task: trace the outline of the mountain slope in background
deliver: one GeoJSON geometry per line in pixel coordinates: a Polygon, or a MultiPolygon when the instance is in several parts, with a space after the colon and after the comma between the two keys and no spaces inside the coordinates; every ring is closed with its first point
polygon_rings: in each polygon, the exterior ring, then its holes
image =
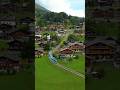
{"type": "Polygon", "coordinates": [[[35,9],[36,13],[40,13],[43,14],[49,12],[50,12],[50,11],[40,5],[36,4],[35,5],[35,9]]]}
{"type": "Polygon", "coordinates": [[[68,15],[64,12],[56,13],[57,12],[52,12],[41,6],[42,5],[35,4],[35,11],[36,21],[36,25],[41,26],[45,26],[52,23],[61,23],[66,22],[74,26],[75,25],[79,25],[80,22],[84,22],[84,18],[83,17],[79,17],[68,15]]]}

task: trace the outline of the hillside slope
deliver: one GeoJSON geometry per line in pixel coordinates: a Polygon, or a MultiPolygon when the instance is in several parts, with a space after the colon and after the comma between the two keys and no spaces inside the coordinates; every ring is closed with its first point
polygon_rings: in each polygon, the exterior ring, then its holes
{"type": "Polygon", "coordinates": [[[36,4],[35,5],[35,10],[38,14],[38,12],[41,13],[45,13],[50,11],[40,5],[36,4]]]}
{"type": "Polygon", "coordinates": [[[52,23],[63,23],[63,22],[68,24],[71,25],[79,25],[80,22],[84,22],[84,18],[83,17],[79,17],[68,15],[64,12],[57,13],[55,12],[50,11],[40,5],[36,4],[35,7],[35,12],[36,20],[36,24],[39,26],[45,26],[52,23]]]}

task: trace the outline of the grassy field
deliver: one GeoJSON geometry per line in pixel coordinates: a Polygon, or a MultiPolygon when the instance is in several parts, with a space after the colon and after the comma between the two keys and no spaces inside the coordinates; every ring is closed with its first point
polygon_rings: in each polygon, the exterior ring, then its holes
{"type": "Polygon", "coordinates": [[[119,79],[120,74],[120,70],[115,69],[112,65],[108,64],[104,64],[100,65],[98,63],[96,68],[104,68],[105,72],[105,74],[104,78],[99,80],[100,79],[96,80],[98,79],[94,79],[88,78],[86,81],[86,89],[93,90],[120,90],[119,83],[120,85],[119,81],[120,83],[120,77],[119,79]]]}
{"type": "Polygon", "coordinates": [[[67,67],[68,67],[77,71],[83,74],[85,74],[85,56],[83,55],[79,55],[81,56],[77,59],[73,59],[72,61],[63,62],[65,61],[60,61],[60,63],[67,67]]]}
{"type": "Polygon", "coordinates": [[[1,90],[34,90],[35,85],[34,84],[34,74],[33,74],[30,72],[20,72],[14,75],[1,75],[0,78],[0,86],[1,90]]]}
{"type": "Polygon", "coordinates": [[[41,58],[37,58],[36,61],[35,70],[36,70],[35,74],[36,72],[35,77],[36,77],[35,80],[35,89],[38,90],[85,90],[85,80],[83,78],[79,78],[70,73],[66,72],[63,70],[55,66],[50,63],[47,57],[43,57],[41,58]]]}

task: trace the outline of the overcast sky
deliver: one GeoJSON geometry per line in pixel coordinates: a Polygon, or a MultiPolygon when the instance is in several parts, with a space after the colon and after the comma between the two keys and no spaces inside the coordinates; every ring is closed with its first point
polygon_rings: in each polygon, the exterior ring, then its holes
{"type": "Polygon", "coordinates": [[[35,0],[36,2],[37,3],[41,5],[49,10],[56,12],[66,12],[66,13],[74,16],[85,17],[85,0],[35,0]]]}

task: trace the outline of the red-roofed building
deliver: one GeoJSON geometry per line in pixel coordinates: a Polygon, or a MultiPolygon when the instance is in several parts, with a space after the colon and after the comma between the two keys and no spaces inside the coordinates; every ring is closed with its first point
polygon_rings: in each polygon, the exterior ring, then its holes
{"type": "Polygon", "coordinates": [[[73,53],[75,53],[71,50],[67,48],[66,48],[60,51],[60,57],[73,57],[74,56],[73,53]]]}
{"type": "Polygon", "coordinates": [[[71,45],[68,47],[68,48],[76,53],[79,52],[84,51],[84,45],[83,44],[75,43],[71,45]]]}

